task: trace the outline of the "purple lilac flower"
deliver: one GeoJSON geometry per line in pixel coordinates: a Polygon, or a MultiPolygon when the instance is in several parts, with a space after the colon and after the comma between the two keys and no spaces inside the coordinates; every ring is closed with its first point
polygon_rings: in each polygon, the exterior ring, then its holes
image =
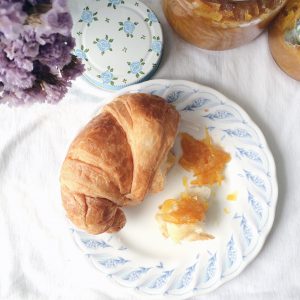
{"type": "Polygon", "coordinates": [[[59,68],[60,69],[71,62],[71,58],[70,51],[74,48],[75,44],[75,39],[70,36],[65,36],[58,34],[53,34],[46,40],[46,44],[40,47],[40,52],[38,56],[39,61],[44,64],[50,66],[51,69],[55,69],[59,68]]]}
{"type": "Polygon", "coordinates": [[[71,35],[72,19],[67,9],[67,0],[0,0],[0,103],[7,103],[11,105],[15,105],[29,103],[35,101],[55,103],[61,99],[65,95],[73,80],[84,71],[83,65],[71,52],[75,45],[75,42],[71,35]]]}
{"type": "Polygon", "coordinates": [[[0,30],[5,37],[5,38],[10,39],[16,39],[22,31],[23,29],[23,25],[26,18],[26,15],[22,9],[23,5],[22,1],[17,2],[16,0],[14,4],[12,1],[4,1],[2,0],[0,3],[0,30]]]}

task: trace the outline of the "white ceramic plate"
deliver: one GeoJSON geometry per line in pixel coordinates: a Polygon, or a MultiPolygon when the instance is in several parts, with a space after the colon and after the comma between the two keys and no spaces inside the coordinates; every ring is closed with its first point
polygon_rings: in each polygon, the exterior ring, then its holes
{"type": "MultiPolygon", "coordinates": [[[[161,96],[174,105],[180,113],[182,120],[179,131],[186,131],[198,138],[204,137],[204,128],[207,128],[215,143],[221,145],[232,157],[225,170],[225,180],[221,187],[217,187],[213,193],[206,223],[206,231],[214,235],[215,240],[190,242],[176,244],[163,238],[155,221],[155,215],[160,204],[167,198],[177,197],[183,189],[182,180],[183,176],[192,176],[177,164],[168,175],[164,191],[154,195],[147,196],[143,203],[136,207],[125,209],[127,224],[121,231],[115,234],[89,235],[72,227],[71,230],[75,240],[97,269],[106,274],[119,284],[133,289],[143,295],[163,295],[170,298],[186,298],[193,295],[208,293],[239,274],[260,251],[273,223],[278,192],[274,160],[263,135],[260,130],[240,107],[216,91],[198,84],[184,81],[153,80],[126,88],[122,93],[142,92],[161,96]],[[227,201],[226,196],[234,192],[237,196],[236,201],[227,201]]],[[[175,144],[175,152],[178,158],[181,152],[179,136],[175,144]]]]}
{"type": "Polygon", "coordinates": [[[161,58],[163,46],[163,38],[161,26],[156,16],[151,9],[141,2],[137,0],[93,0],[91,1],[70,1],[70,10],[74,21],[73,34],[76,40],[75,55],[81,59],[85,65],[85,69],[84,75],[87,80],[99,88],[109,90],[117,90],[126,86],[149,79],[154,73],[158,67],[161,58]]]}

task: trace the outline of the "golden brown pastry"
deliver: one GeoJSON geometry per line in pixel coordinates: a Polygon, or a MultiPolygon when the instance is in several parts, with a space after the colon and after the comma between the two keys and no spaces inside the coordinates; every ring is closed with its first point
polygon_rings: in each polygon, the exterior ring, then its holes
{"type": "Polygon", "coordinates": [[[165,176],[168,170],[175,161],[170,151],[174,142],[179,121],[179,113],[163,99],[157,96],[139,93],[122,95],[103,108],[102,112],[87,124],[72,143],[62,166],[60,178],[63,205],[69,218],[76,226],[93,234],[118,231],[125,225],[126,219],[121,207],[139,204],[149,192],[157,192],[163,189],[165,176]]]}

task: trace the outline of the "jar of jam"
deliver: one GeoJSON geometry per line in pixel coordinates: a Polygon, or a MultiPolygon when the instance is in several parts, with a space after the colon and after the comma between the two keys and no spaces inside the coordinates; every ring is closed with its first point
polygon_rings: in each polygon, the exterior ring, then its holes
{"type": "Polygon", "coordinates": [[[223,50],[238,47],[249,42],[258,36],[278,13],[287,0],[163,0],[164,13],[169,23],[178,34],[187,41],[201,48],[212,50],[223,50]]]}
{"type": "Polygon", "coordinates": [[[270,49],[274,59],[281,68],[284,71],[290,76],[296,80],[300,81],[300,0],[290,0],[287,5],[282,11],[269,30],[269,43],[270,49]]]}

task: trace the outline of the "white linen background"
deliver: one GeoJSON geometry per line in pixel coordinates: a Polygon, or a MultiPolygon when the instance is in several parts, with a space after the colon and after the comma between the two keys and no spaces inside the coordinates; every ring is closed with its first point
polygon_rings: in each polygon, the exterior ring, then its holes
{"type": "MultiPolygon", "coordinates": [[[[73,241],[67,228],[60,198],[58,181],[60,166],[69,144],[77,132],[101,106],[101,100],[106,94],[95,90],[79,78],[62,102],[57,105],[36,104],[29,107],[10,108],[0,104],[0,299],[90,299],[140,299],[145,297],[136,297],[128,290],[115,285],[92,266],[73,241]]],[[[237,49],[216,53],[199,50],[180,39],[171,29],[164,18],[160,1],[145,1],[157,14],[163,26],[165,41],[165,49],[161,65],[154,78],[190,80],[217,89],[245,109],[264,134],[276,161],[279,187],[279,196],[275,223],[263,249],[256,259],[237,277],[206,296],[200,296],[191,298],[212,300],[219,299],[274,299],[300,299],[300,197],[299,171],[300,165],[300,83],[288,78],[275,64],[269,52],[266,32],[250,44],[237,49]]]]}

